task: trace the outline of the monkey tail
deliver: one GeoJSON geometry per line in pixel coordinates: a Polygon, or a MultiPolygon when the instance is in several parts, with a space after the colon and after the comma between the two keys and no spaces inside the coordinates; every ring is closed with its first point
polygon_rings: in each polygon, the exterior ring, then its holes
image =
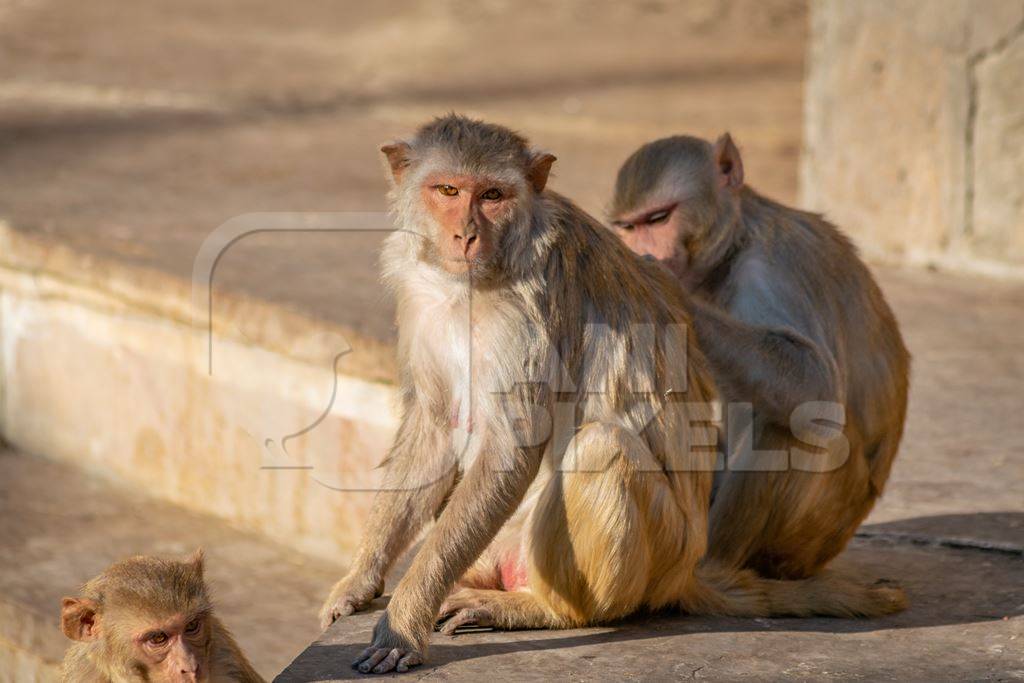
{"type": "Polygon", "coordinates": [[[826,571],[805,579],[795,580],[766,579],[749,570],[734,570],[706,563],[697,569],[697,580],[682,602],[682,607],[691,614],[754,617],[792,617],[825,616],[848,618],[881,616],[902,611],[907,607],[907,599],[901,587],[885,582],[869,585],[826,571]]]}

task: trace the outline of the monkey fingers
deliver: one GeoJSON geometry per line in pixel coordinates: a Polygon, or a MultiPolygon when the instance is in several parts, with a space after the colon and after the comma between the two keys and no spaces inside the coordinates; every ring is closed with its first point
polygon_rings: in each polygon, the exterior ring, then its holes
{"type": "Polygon", "coordinates": [[[370,646],[364,650],[354,662],[352,666],[362,673],[385,673],[393,670],[399,672],[406,672],[409,668],[422,664],[423,660],[421,655],[415,651],[402,648],[393,648],[370,646]]]}
{"type": "Polygon", "coordinates": [[[368,582],[360,577],[354,581],[346,577],[337,583],[322,608],[320,614],[321,629],[325,629],[338,619],[366,609],[374,599],[383,593],[383,583],[368,582]]]}
{"type": "Polygon", "coordinates": [[[367,603],[364,601],[360,601],[350,595],[345,595],[336,600],[333,606],[327,612],[327,617],[322,625],[325,628],[338,619],[342,617],[350,616],[355,612],[365,608],[367,603]]]}

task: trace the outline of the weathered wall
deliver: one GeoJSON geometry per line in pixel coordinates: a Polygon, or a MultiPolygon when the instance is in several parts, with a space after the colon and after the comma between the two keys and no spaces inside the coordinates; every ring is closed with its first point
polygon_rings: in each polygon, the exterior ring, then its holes
{"type": "Polygon", "coordinates": [[[801,203],[841,223],[869,256],[913,263],[932,263],[953,268],[1024,277],[1024,1],[1020,0],[821,0],[812,6],[805,112],[805,146],[801,170],[801,203]]]}
{"type": "Polygon", "coordinates": [[[366,377],[385,364],[377,363],[379,349],[359,343],[357,334],[253,300],[237,299],[215,310],[212,337],[189,316],[188,284],[163,275],[112,262],[91,262],[72,250],[22,236],[0,223],[0,435],[19,451],[76,465],[193,510],[213,514],[311,554],[336,559],[353,552],[379,480],[378,464],[390,444],[397,421],[394,387],[366,377]]]}

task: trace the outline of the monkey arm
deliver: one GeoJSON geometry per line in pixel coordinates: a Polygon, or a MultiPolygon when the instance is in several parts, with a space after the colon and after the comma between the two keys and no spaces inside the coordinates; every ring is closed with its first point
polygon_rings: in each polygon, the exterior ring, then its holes
{"type": "Polygon", "coordinates": [[[501,447],[507,438],[488,439],[481,453],[453,492],[451,498],[408,571],[396,588],[386,612],[375,630],[373,648],[409,648],[423,652],[440,606],[452,587],[484,550],[520,503],[539,468],[542,448],[501,447]]]}
{"type": "Polygon", "coordinates": [[[376,496],[364,536],[351,573],[358,573],[382,586],[386,573],[424,525],[435,516],[451,489],[454,478],[454,465],[445,472],[438,472],[425,481],[423,460],[410,453],[405,453],[393,459],[389,465],[383,489],[376,496]]]}
{"type": "Polygon", "coordinates": [[[385,476],[381,489],[376,495],[359,549],[348,573],[333,588],[320,613],[321,626],[326,629],[337,617],[347,616],[364,607],[375,597],[382,593],[386,574],[422,527],[437,514],[451,490],[455,477],[455,462],[446,442],[444,430],[420,406],[412,405],[403,420],[390,453],[384,464],[385,476]]]}
{"type": "Polygon", "coordinates": [[[831,355],[811,340],[788,327],[770,327],[749,324],[706,302],[693,298],[691,302],[694,328],[702,351],[710,363],[716,378],[726,397],[731,400],[750,401],[761,416],[779,425],[788,426],[792,411],[802,403],[809,401],[841,401],[838,367],[831,355]]]}

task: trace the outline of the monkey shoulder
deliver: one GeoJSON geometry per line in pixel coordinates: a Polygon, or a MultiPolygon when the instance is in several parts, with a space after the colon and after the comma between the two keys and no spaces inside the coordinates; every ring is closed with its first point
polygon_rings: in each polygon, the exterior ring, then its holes
{"type": "Polygon", "coordinates": [[[748,253],[738,258],[726,283],[711,296],[714,302],[738,319],[749,324],[779,327],[791,327],[806,335],[809,319],[806,292],[801,291],[801,283],[793,280],[790,276],[770,254],[748,253]]]}

